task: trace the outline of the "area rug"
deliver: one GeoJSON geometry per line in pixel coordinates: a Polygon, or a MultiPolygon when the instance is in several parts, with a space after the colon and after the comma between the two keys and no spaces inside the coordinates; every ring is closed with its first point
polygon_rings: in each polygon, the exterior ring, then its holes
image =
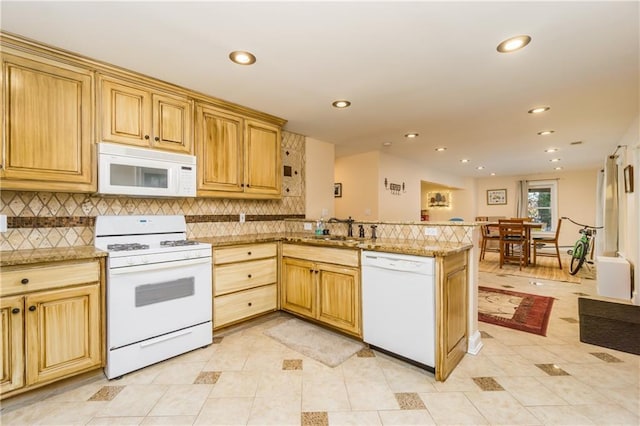
{"type": "Polygon", "coordinates": [[[531,333],[545,336],[554,299],[551,297],[541,296],[507,290],[484,287],[479,287],[478,298],[478,320],[484,322],[531,333]]]}
{"type": "Polygon", "coordinates": [[[275,339],[290,348],[304,355],[314,359],[330,367],[334,367],[339,365],[364,347],[364,344],[355,340],[299,319],[294,318],[264,331],[264,334],[275,339]]]}
{"type": "Polygon", "coordinates": [[[538,257],[535,265],[531,265],[524,267],[520,271],[518,265],[514,264],[504,264],[502,269],[499,266],[499,253],[485,253],[485,259],[479,262],[479,271],[497,274],[519,276],[580,284],[582,278],[593,278],[581,271],[587,268],[583,267],[576,277],[569,274],[570,256],[562,256],[562,260],[563,270],[559,269],[557,259],[548,257],[538,257]]]}

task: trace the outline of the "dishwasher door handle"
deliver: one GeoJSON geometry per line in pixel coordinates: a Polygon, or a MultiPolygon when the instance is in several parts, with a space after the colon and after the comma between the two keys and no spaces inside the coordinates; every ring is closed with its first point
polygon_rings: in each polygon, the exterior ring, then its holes
{"type": "Polygon", "coordinates": [[[399,264],[391,262],[380,263],[363,265],[363,269],[366,268],[379,269],[392,271],[416,273],[424,275],[433,275],[422,271],[421,264],[408,264],[404,261],[403,264],[399,264]]]}

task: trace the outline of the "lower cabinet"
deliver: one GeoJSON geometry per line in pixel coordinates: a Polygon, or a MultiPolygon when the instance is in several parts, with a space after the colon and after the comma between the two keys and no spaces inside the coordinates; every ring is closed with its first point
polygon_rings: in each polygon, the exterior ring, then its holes
{"type": "Polygon", "coordinates": [[[436,380],[444,381],[459,363],[467,351],[468,323],[468,304],[467,263],[468,251],[438,258],[438,266],[437,271],[438,279],[436,323],[437,348],[436,371],[436,380]]]}
{"type": "Polygon", "coordinates": [[[2,299],[0,306],[0,325],[2,338],[0,363],[2,370],[0,389],[4,397],[83,372],[103,366],[101,290],[101,260],[86,262],[3,270],[0,280],[0,292],[2,299]]]}
{"type": "Polygon", "coordinates": [[[359,256],[357,250],[326,248],[288,244],[284,244],[281,277],[281,308],[285,310],[323,323],[347,333],[360,337],[362,336],[359,256]]]}
{"type": "Polygon", "coordinates": [[[262,243],[213,249],[213,330],[268,312],[277,310],[277,243],[262,243]]]}

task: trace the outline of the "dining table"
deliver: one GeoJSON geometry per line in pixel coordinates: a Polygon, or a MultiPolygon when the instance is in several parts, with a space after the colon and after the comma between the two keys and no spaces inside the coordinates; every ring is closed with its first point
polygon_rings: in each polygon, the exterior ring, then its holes
{"type": "MultiPolygon", "coordinates": [[[[546,224],[542,222],[537,222],[525,221],[522,223],[525,229],[525,237],[527,241],[526,260],[526,265],[532,264],[531,257],[531,246],[532,240],[531,233],[532,235],[532,230],[543,229],[546,224]]],[[[497,230],[500,222],[496,221],[488,221],[486,222],[479,222],[484,226],[486,225],[491,226],[495,226],[497,230]]]]}

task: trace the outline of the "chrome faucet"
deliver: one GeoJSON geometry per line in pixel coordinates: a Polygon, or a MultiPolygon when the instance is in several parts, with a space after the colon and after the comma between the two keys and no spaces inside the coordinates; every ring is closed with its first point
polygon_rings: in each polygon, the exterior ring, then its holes
{"type": "Polygon", "coordinates": [[[334,217],[329,219],[327,223],[347,223],[348,227],[348,232],[347,236],[349,237],[353,237],[353,227],[354,219],[352,219],[350,215],[347,219],[339,219],[334,217]]]}

